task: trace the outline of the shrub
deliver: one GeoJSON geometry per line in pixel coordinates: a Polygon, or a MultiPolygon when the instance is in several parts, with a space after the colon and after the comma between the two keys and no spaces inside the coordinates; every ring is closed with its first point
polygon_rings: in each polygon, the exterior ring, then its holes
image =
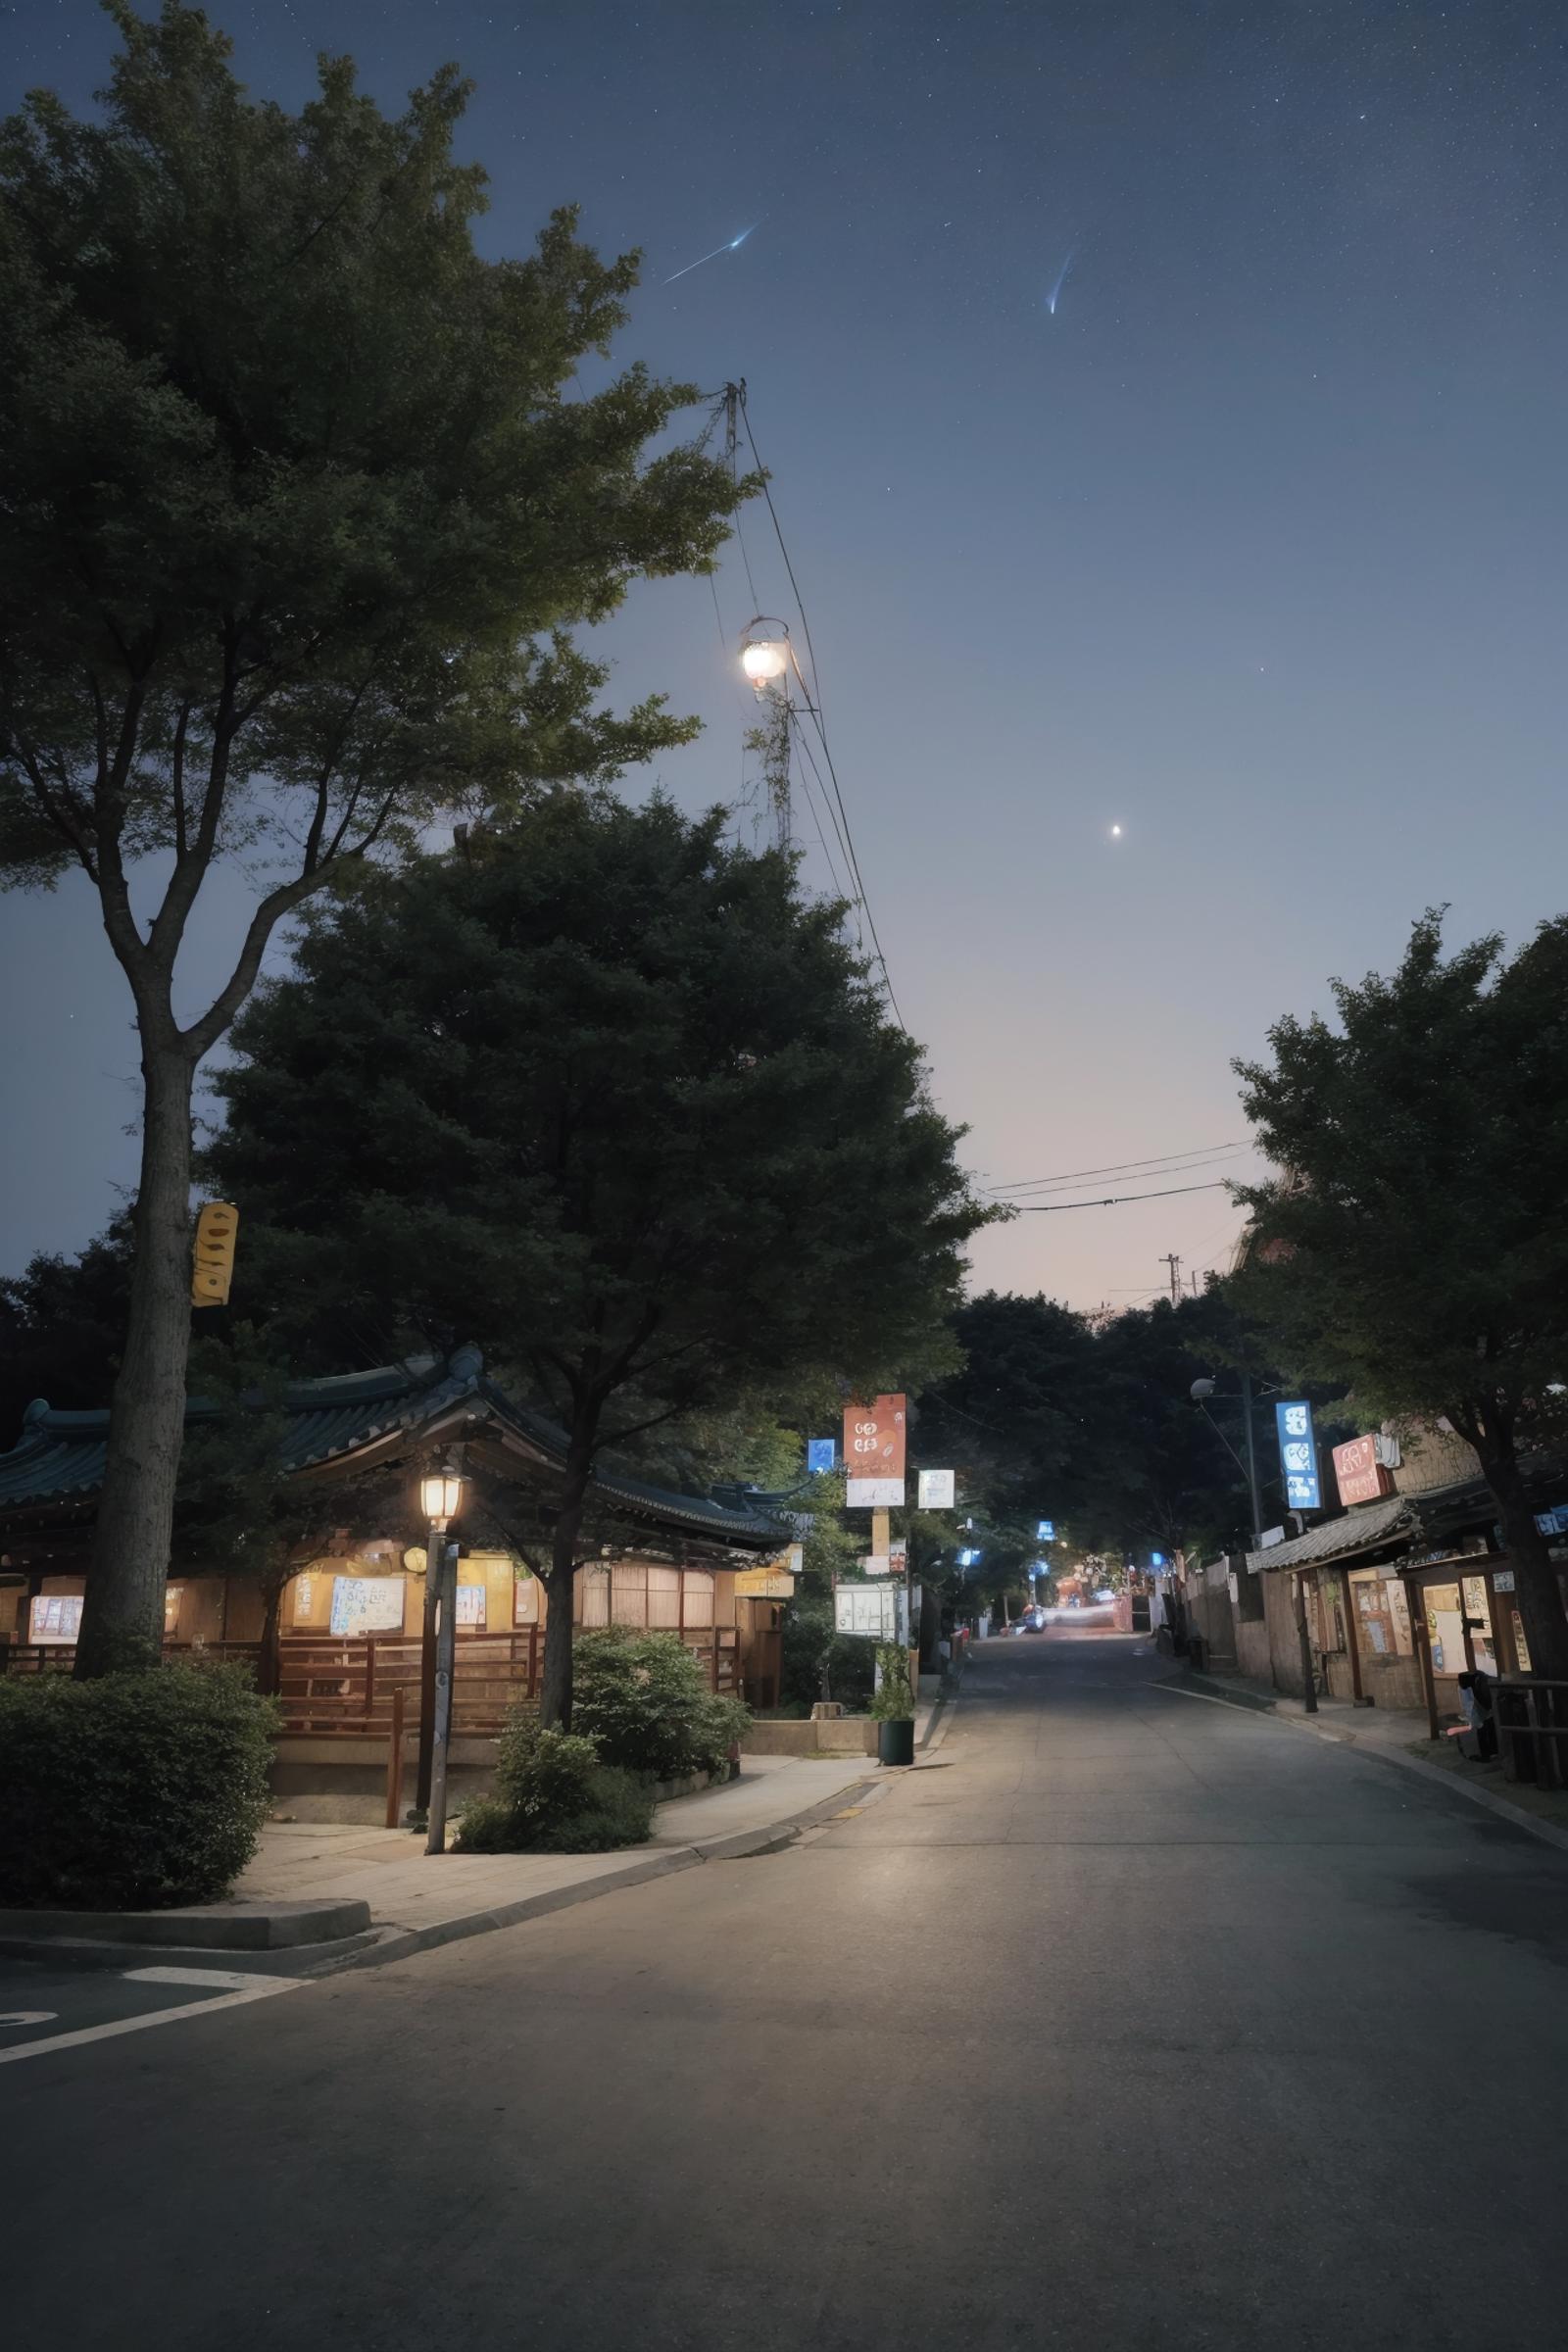
{"type": "Polygon", "coordinates": [[[877,1648],[879,1679],[868,1712],[873,1719],[880,1721],[900,1721],[912,1719],[915,1711],[908,1677],[908,1653],[900,1644],[885,1644],[877,1648]]]}
{"type": "Polygon", "coordinates": [[[245,1669],[179,1664],[78,1683],[56,1673],[0,1679],[0,1902],[36,1907],[147,1908],[210,1900],[224,1894],[254,1853],[270,1803],[270,1738],[277,1710],[254,1691],[245,1669]]]}
{"type": "Polygon", "coordinates": [[[499,1741],[496,1777],[497,1795],[519,1819],[543,1821],[573,1811],[584,1801],[598,1759],[592,1740],[555,1729],[542,1729],[532,1710],[514,1709],[499,1741]]]}
{"type": "Polygon", "coordinates": [[[583,1636],[575,1649],[573,1712],[574,1729],[591,1739],[603,1762],[656,1781],[677,1779],[721,1765],[750,1723],[750,1713],[739,1701],[710,1692],[697,1661],[673,1633],[638,1634],[621,1627],[583,1636]]]}
{"type": "Polygon", "coordinates": [[[600,1763],[591,1740],[552,1729],[543,1731],[532,1713],[514,1709],[499,1743],[496,1796],[469,1803],[458,1822],[457,1851],[466,1852],[588,1852],[612,1850],[647,1841],[655,1803],[651,1793],[628,1774],[600,1763]]]}
{"type": "Polygon", "coordinates": [[[803,1592],[784,1611],[781,1651],[781,1698],[806,1713],[824,1696],[854,1706],[863,1706],[871,1694],[873,1647],[864,1638],[836,1634],[832,1596],[803,1592]],[[828,1688],[825,1694],[821,1687],[825,1666],[828,1688]]]}

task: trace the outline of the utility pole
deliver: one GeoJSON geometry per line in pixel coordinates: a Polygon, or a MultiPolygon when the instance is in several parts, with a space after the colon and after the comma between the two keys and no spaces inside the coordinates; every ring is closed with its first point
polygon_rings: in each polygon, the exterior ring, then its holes
{"type": "Polygon", "coordinates": [[[1173,1305],[1179,1303],[1182,1296],[1181,1271],[1181,1258],[1178,1253],[1172,1252],[1164,1255],[1159,1261],[1167,1265],[1169,1269],[1170,1296],[1173,1305]]]}

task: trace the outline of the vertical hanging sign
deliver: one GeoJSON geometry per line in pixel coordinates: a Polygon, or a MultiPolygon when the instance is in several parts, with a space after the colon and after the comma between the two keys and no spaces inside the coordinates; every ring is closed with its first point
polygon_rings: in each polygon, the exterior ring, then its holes
{"type": "Polygon", "coordinates": [[[847,1475],[846,1505],[852,1508],[882,1508],[903,1506],[905,1499],[906,1398],[903,1394],[876,1396],[867,1403],[847,1405],[844,1416],[844,1462],[847,1475]]]}
{"type": "Polygon", "coordinates": [[[1322,1508],[1319,1470],[1309,1402],[1303,1401],[1282,1401],[1275,1406],[1282,1472],[1288,1508],[1314,1510],[1322,1508]]]}

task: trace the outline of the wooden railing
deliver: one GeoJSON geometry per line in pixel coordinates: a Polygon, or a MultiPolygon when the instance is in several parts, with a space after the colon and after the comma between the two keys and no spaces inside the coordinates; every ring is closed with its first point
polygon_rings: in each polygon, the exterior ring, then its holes
{"type": "MultiPolygon", "coordinates": [[[[394,1690],[403,1690],[404,1720],[412,1729],[419,1715],[421,1641],[394,1635],[346,1638],[313,1635],[286,1635],[279,1640],[279,1695],[283,1732],[332,1738],[385,1736],[391,1728],[394,1690]]],[[[538,1698],[543,1668],[544,1629],[535,1626],[511,1633],[460,1633],[454,1646],[453,1736],[487,1736],[499,1732],[512,1705],[538,1698]]],[[[737,1628],[689,1629],[680,1637],[714,1691],[739,1696],[741,1681],[740,1634],[737,1628]]],[[[0,1644],[0,1672],[70,1671],[75,1654],[72,1644],[0,1644]]],[[[165,1656],[260,1661],[260,1643],[212,1644],[204,1648],[169,1643],[165,1656]]]]}
{"type": "Polygon", "coordinates": [[[1520,1677],[1502,1679],[1496,1685],[1494,1699],[1499,1757],[1506,1779],[1533,1783],[1547,1788],[1568,1788],[1568,1682],[1520,1677]]]}

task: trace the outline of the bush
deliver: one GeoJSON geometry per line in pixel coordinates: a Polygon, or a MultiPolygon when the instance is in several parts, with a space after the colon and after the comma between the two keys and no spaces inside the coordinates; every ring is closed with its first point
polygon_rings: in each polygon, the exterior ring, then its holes
{"type": "Polygon", "coordinates": [[[902,1645],[886,1644],[877,1648],[877,1664],[880,1671],[878,1686],[873,1695],[868,1712],[876,1721],[901,1721],[912,1719],[915,1712],[908,1676],[908,1653],[902,1645]]]}
{"type": "Polygon", "coordinates": [[[678,1779],[722,1765],[750,1723],[749,1711],[739,1701],[710,1692],[698,1663],[673,1633],[637,1634],[621,1627],[584,1636],[575,1646],[573,1719],[574,1729],[592,1740],[602,1762],[658,1782],[678,1779]]]}
{"type": "Polygon", "coordinates": [[[270,1803],[270,1735],[277,1719],[274,1704],[256,1695],[244,1668],[177,1664],[78,1683],[60,1673],[0,1679],[0,1904],[79,1908],[147,1908],[212,1900],[225,1893],[254,1853],[270,1803]]]}
{"type": "Polygon", "coordinates": [[[791,1601],[783,1614],[780,1698],[809,1715],[811,1706],[823,1697],[822,1679],[825,1664],[829,1698],[853,1706],[863,1706],[871,1694],[873,1647],[864,1638],[836,1634],[832,1596],[804,1592],[791,1601]]]}
{"type": "Polygon", "coordinates": [[[540,1727],[533,1713],[514,1710],[498,1747],[497,1795],[468,1804],[458,1822],[458,1852],[589,1852],[612,1850],[647,1841],[655,1804],[651,1793],[627,1773],[602,1765],[589,1739],[540,1727]]]}

